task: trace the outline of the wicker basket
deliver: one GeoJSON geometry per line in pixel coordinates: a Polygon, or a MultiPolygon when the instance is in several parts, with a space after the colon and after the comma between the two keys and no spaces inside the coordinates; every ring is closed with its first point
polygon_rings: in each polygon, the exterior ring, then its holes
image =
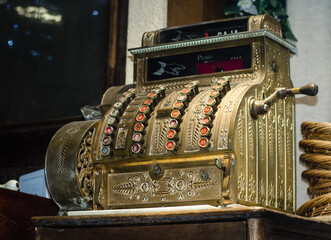
{"type": "Polygon", "coordinates": [[[304,122],[301,126],[302,135],[304,139],[299,142],[299,146],[305,153],[300,156],[300,161],[306,165],[308,169],[302,172],[302,177],[309,182],[308,193],[312,199],[304,204],[297,210],[297,214],[304,216],[311,217],[331,215],[331,123],[326,123],[304,122]]]}
{"type": "Polygon", "coordinates": [[[305,139],[311,139],[320,140],[331,141],[331,123],[318,123],[307,121],[305,122],[303,122],[301,126],[301,131],[304,138],[305,139]]]}

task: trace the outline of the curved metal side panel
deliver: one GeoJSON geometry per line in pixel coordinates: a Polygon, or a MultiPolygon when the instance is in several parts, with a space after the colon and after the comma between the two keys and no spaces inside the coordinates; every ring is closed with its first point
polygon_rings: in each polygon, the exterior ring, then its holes
{"type": "Polygon", "coordinates": [[[262,100],[271,95],[277,87],[292,88],[293,86],[289,76],[289,51],[270,41],[266,41],[265,46],[266,51],[264,64],[266,72],[262,83],[247,91],[238,109],[237,118],[233,122],[235,126],[233,135],[235,144],[232,146],[236,155],[237,175],[237,201],[244,204],[251,203],[293,212],[295,208],[295,203],[293,195],[295,195],[295,187],[294,166],[293,159],[295,158],[294,143],[294,113],[293,115],[294,104],[293,97],[288,97],[284,99],[280,99],[270,108],[266,114],[259,116],[255,121],[250,114],[250,103],[251,99],[255,99],[262,100]],[[275,70],[273,64],[278,67],[275,70]]]}
{"type": "Polygon", "coordinates": [[[47,150],[45,162],[45,175],[48,188],[51,195],[54,200],[59,207],[60,211],[73,210],[87,210],[92,209],[91,203],[92,199],[92,154],[91,147],[93,136],[97,123],[96,121],[85,121],[83,122],[73,122],[64,126],[55,134],[50,143],[47,150]]]}

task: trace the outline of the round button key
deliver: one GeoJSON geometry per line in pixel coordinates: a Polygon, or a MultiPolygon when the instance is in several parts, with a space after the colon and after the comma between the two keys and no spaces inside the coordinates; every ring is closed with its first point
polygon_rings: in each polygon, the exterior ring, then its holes
{"type": "Polygon", "coordinates": [[[105,146],[101,148],[101,154],[104,156],[108,156],[110,153],[110,148],[105,146]]]}
{"type": "Polygon", "coordinates": [[[176,138],[177,134],[177,132],[175,130],[171,129],[170,129],[167,134],[168,139],[172,139],[176,138]]]}
{"type": "Polygon", "coordinates": [[[210,117],[209,116],[205,116],[202,120],[202,124],[205,125],[210,125],[212,121],[210,117]]]}
{"type": "Polygon", "coordinates": [[[119,116],[119,110],[117,109],[112,109],[110,113],[110,116],[115,118],[119,116]]]}
{"type": "Polygon", "coordinates": [[[126,107],[129,101],[130,100],[123,96],[119,98],[118,97],[117,101],[123,104],[124,107],[126,107]]]}
{"type": "Polygon", "coordinates": [[[214,98],[209,98],[207,101],[207,105],[210,106],[215,106],[217,102],[214,98]]]}
{"type": "Polygon", "coordinates": [[[192,83],[185,85],[185,89],[186,88],[192,89],[191,90],[195,88],[195,85],[192,83]]]}
{"type": "Polygon", "coordinates": [[[146,115],[145,115],[141,113],[137,115],[136,120],[139,122],[145,122],[146,120],[146,115]]]}
{"type": "Polygon", "coordinates": [[[125,104],[127,102],[127,98],[123,96],[123,97],[118,98],[117,101],[123,103],[121,104],[125,104]]]}
{"type": "Polygon", "coordinates": [[[205,126],[201,128],[200,131],[200,135],[203,136],[209,136],[210,132],[210,129],[207,127],[205,126]]]}
{"type": "Polygon", "coordinates": [[[181,110],[185,107],[184,106],[183,102],[179,101],[175,103],[174,106],[175,109],[181,110]]]}
{"type": "Polygon", "coordinates": [[[108,126],[105,130],[105,134],[110,135],[114,132],[114,128],[112,126],[108,126]]]}
{"type": "Polygon", "coordinates": [[[191,93],[191,89],[187,88],[183,89],[183,91],[182,89],[181,94],[186,95],[190,95],[191,93]]]}
{"type": "Polygon", "coordinates": [[[218,91],[214,90],[210,93],[210,97],[212,98],[216,98],[219,97],[220,93],[218,91]]]}
{"type": "Polygon", "coordinates": [[[139,122],[140,123],[136,123],[134,126],[134,130],[137,132],[143,132],[144,128],[144,125],[143,124],[139,122]]]}
{"type": "Polygon", "coordinates": [[[105,145],[109,145],[111,142],[111,138],[107,136],[103,138],[102,143],[105,145]]]}
{"type": "Polygon", "coordinates": [[[225,86],[229,83],[228,82],[227,80],[220,79],[222,80],[218,80],[218,82],[216,82],[220,85],[225,86]]]}
{"type": "Polygon", "coordinates": [[[132,140],[135,142],[141,142],[143,137],[141,133],[134,133],[132,137],[132,140]]]}
{"type": "Polygon", "coordinates": [[[181,112],[178,110],[173,110],[171,113],[171,117],[175,119],[179,119],[181,116],[181,112]]]}
{"type": "Polygon", "coordinates": [[[203,111],[205,112],[203,113],[209,116],[213,114],[213,108],[210,106],[206,106],[203,111]]]}
{"type": "Polygon", "coordinates": [[[134,95],[130,92],[127,92],[123,93],[123,96],[128,99],[131,99],[133,96],[134,95]]]}
{"type": "Polygon", "coordinates": [[[222,91],[223,87],[222,85],[217,85],[213,87],[213,90],[220,91],[222,91]]]}
{"type": "Polygon", "coordinates": [[[157,94],[155,92],[151,92],[153,93],[148,94],[148,98],[152,99],[152,100],[157,98],[157,94]]]}
{"type": "Polygon", "coordinates": [[[152,106],[153,100],[152,99],[148,99],[144,101],[144,105],[150,106],[151,104],[152,106]]]}
{"type": "Polygon", "coordinates": [[[178,121],[175,119],[173,119],[169,121],[169,127],[173,129],[176,129],[179,125],[178,121]]]}
{"type": "Polygon", "coordinates": [[[112,117],[109,118],[107,123],[110,125],[115,125],[116,123],[116,118],[112,117]]]}
{"type": "Polygon", "coordinates": [[[139,111],[144,114],[145,114],[149,113],[149,109],[150,110],[148,106],[146,105],[144,105],[140,107],[139,111]]]}
{"type": "Polygon", "coordinates": [[[187,96],[185,95],[179,95],[177,98],[177,100],[183,102],[187,101],[187,96]]]}
{"type": "Polygon", "coordinates": [[[191,83],[196,86],[199,86],[200,85],[200,81],[196,80],[197,81],[192,81],[191,83]]]}
{"type": "Polygon", "coordinates": [[[155,89],[152,91],[158,95],[162,94],[161,93],[161,89],[157,88],[158,89],[155,89]]]}
{"type": "Polygon", "coordinates": [[[228,92],[230,89],[230,78],[228,77],[223,77],[222,79],[218,81],[218,84],[224,86],[228,92]]]}
{"type": "Polygon", "coordinates": [[[202,148],[207,148],[209,145],[209,141],[206,137],[202,137],[199,141],[199,146],[202,148]]]}
{"type": "Polygon", "coordinates": [[[174,151],[176,147],[176,145],[175,141],[171,140],[170,140],[166,142],[166,149],[170,151],[174,151]]]}
{"type": "Polygon", "coordinates": [[[130,93],[134,94],[136,93],[136,89],[135,88],[131,88],[127,90],[129,91],[127,92],[132,92],[130,93]]]}
{"type": "Polygon", "coordinates": [[[139,143],[135,143],[131,146],[131,150],[132,152],[138,154],[136,153],[140,153],[142,147],[141,146],[139,143]]]}
{"type": "Polygon", "coordinates": [[[119,109],[121,109],[123,107],[123,103],[119,102],[117,102],[114,104],[114,108],[119,109]]]}

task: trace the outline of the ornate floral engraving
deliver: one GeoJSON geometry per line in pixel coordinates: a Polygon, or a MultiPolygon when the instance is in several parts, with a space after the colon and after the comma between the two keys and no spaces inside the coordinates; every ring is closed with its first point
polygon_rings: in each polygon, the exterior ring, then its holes
{"type": "Polygon", "coordinates": [[[270,206],[274,206],[275,204],[275,187],[272,181],[269,185],[268,190],[268,205],[270,206]]]}
{"type": "Polygon", "coordinates": [[[226,103],[225,108],[225,113],[231,113],[233,111],[235,104],[239,103],[239,101],[237,100],[230,100],[226,103]]]}
{"type": "Polygon", "coordinates": [[[163,108],[168,108],[172,107],[175,102],[176,98],[177,100],[178,93],[175,91],[174,91],[170,93],[163,102],[160,108],[162,109],[163,108]]]}
{"type": "Polygon", "coordinates": [[[120,128],[119,129],[117,135],[115,147],[117,149],[121,149],[125,148],[125,145],[128,132],[128,128],[126,127],[122,127],[120,128]]]}
{"type": "Polygon", "coordinates": [[[289,100],[287,100],[286,109],[286,119],[287,117],[286,124],[287,129],[286,134],[286,158],[288,162],[287,164],[290,172],[293,168],[292,166],[293,152],[293,129],[293,125],[292,110],[292,106],[290,102],[289,104],[289,100]]]}
{"type": "Polygon", "coordinates": [[[122,182],[120,180],[126,177],[122,174],[114,175],[110,175],[109,182],[111,185],[112,194],[117,194],[112,197],[113,201],[117,199],[120,201],[130,203],[131,201],[143,203],[149,203],[163,201],[184,201],[204,199],[208,191],[208,199],[212,194],[216,199],[221,198],[219,189],[221,177],[221,171],[216,168],[206,168],[202,170],[201,168],[181,169],[175,169],[171,171],[166,171],[164,176],[158,180],[152,180],[148,174],[144,173],[140,173],[130,174],[126,181],[122,182]],[[112,182],[117,182],[121,182],[117,184],[112,182]],[[125,196],[124,198],[119,196],[125,196]]]}
{"type": "Polygon", "coordinates": [[[268,21],[264,21],[263,28],[271,32],[276,34],[276,35],[280,36],[282,35],[281,30],[281,28],[280,28],[278,23],[277,20],[276,20],[269,18],[268,17],[268,21]]]}
{"type": "Polygon", "coordinates": [[[268,157],[268,162],[270,167],[273,168],[275,167],[275,128],[275,115],[272,107],[272,109],[269,110],[268,115],[268,126],[269,124],[268,131],[268,152],[269,150],[268,157]]]}
{"type": "Polygon", "coordinates": [[[287,209],[289,210],[293,210],[293,191],[291,186],[289,186],[287,193],[287,209]]]}
{"type": "Polygon", "coordinates": [[[202,126],[200,119],[192,118],[191,118],[190,117],[189,122],[187,129],[187,144],[185,144],[185,149],[191,151],[198,150],[200,149],[198,144],[199,136],[199,130],[202,126]]]}
{"type": "Polygon", "coordinates": [[[278,207],[284,209],[284,200],[285,202],[284,195],[285,195],[284,190],[284,181],[279,179],[278,186],[277,197],[277,201],[278,207]]]}
{"type": "Polygon", "coordinates": [[[161,154],[166,153],[165,145],[166,135],[169,128],[168,124],[169,120],[168,118],[164,118],[162,119],[156,119],[156,121],[153,130],[151,139],[152,139],[152,145],[151,153],[154,154],[161,154]]]}
{"type": "Polygon", "coordinates": [[[284,132],[284,120],[282,116],[282,110],[281,112],[279,108],[278,113],[278,127],[277,136],[278,154],[278,165],[281,171],[282,170],[284,169],[284,132]]]}
{"type": "Polygon", "coordinates": [[[218,148],[221,149],[227,149],[228,147],[228,129],[221,129],[220,131],[219,140],[219,144],[218,148]]]}
{"type": "Polygon", "coordinates": [[[264,178],[261,178],[259,186],[259,203],[264,204],[266,204],[266,187],[264,178]]]}
{"type": "MultiPolygon", "coordinates": [[[[250,117],[248,117],[248,143],[250,160],[250,164],[255,164],[255,152],[254,145],[253,127],[254,127],[252,122],[252,118],[250,117]]],[[[255,168],[252,165],[253,169],[255,168]]]]}
{"type": "Polygon", "coordinates": [[[92,200],[92,196],[93,186],[92,182],[93,180],[92,156],[92,147],[91,147],[93,136],[95,129],[92,129],[85,135],[81,142],[78,156],[77,161],[77,163],[78,183],[83,196],[84,197],[88,200],[92,200]]]}
{"type": "Polygon", "coordinates": [[[243,172],[241,172],[238,178],[238,199],[245,200],[246,181],[244,175],[243,177],[243,172]]]}
{"type": "Polygon", "coordinates": [[[245,151],[244,147],[245,129],[245,117],[242,109],[239,110],[238,122],[238,126],[239,142],[240,157],[243,158],[244,156],[245,151]]]}
{"type": "Polygon", "coordinates": [[[292,187],[294,179],[292,178],[295,164],[295,154],[293,148],[294,142],[294,119],[292,116],[292,114],[294,106],[293,99],[289,98],[288,98],[284,101],[286,101],[286,133],[286,171],[287,179],[288,179],[286,183],[288,187],[287,194],[286,198],[287,200],[286,208],[289,210],[293,210],[295,203],[293,203],[293,191],[294,191],[292,187]]]}
{"type": "Polygon", "coordinates": [[[253,49],[254,59],[254,63],[253,68],[256,73],[259,74],[259,72],[257,72],[260,68],[261,61],[260,58],[260,49],[258,44],[257,43],[253,43],[253,49]]]}
{"type": "Polygon", "coordinates": [[[60,139],[61,143],[59,149],[57,153],[57,172],[61,174],[64,170],[64,162],[65,158],[68,148],[68,146],[72,139],[73,135],[77,133],[79,130],[79,126],[78,124],[73,127],[67,130],[65,136],[61,137],[60,139]]]}
{"type": "Polygon", "coordinates": [[[251,175],[249,182],[249,187],[248,185],[249,191],[249,199],[250,201],[254,201],[256,197],[256,181],[253,175],[251,175]]]}

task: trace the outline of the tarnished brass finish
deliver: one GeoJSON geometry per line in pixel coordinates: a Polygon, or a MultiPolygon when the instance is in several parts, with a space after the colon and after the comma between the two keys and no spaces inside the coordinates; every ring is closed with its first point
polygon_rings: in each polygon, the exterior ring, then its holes
{"type": "Polygon", "coordinates": [[[94,208],[99,209],[202,204],[220,205],[234,203],[253,205],[261,205],[291,212],[295,211],[295,133],[294,100],[293,95],[299,91],[292,88],[292,94],[287,94],[276,101],[272,95],[278,88],[288,91],[293,87],[289,75],[289,56],[293,46],[281,38],[281,30],[277,21],[268,16],[252,16],[247,21],[247,31],[177,42],[158,44],[160,32],[144,33],[143,38],[143,47],[130,50],[134,54],[136,90],[128,86],[111,88],[103,95],[102,106],[109,106],[101,121],[76,123],[63,127],[54,137],[50,145],[46,160],[46,176],[52,195],[63,211],[94,208]],[[157,60],[161,68],[151,75],[149,71],[150,60],[205,51],[225,50],[234,47],[241,47],[247,49],[250,65],[236,70],[221,71],[205,74],[194,74],[176,77],[185,66],[173,63],[167,70],[161,60],[157,60]],[[165,71],[171,72],[174,76],[170,78],[151,80],[147,78],[161,75],[165,71]],[[62,171],[57,171],[59,163],[62,167],[62,171]],[[263,109],[263,104],[267,105],[268,109],[263,109]],[[60,184],[61,180],[68,184],[60,184]]]}
{"type": "Polygon", "coordinates": [[[142,41],[142,46],[144,47],[156,45],[157,37],[158,37],[159,31],[154,31],[150,32],[146,32],[143,34],[142,41]]]}
{"type": "Polygon", "coordinates": [[[73,122],[66,125],[59,130],[54,136],[48,147],[46,158],[45,174],[49,191],[51,196],[61,209],[82,210],[92,209],[93,166],[93,156],[92,141],[99,123],[95,121],[87,121],[83,122],[73,122]]]}

